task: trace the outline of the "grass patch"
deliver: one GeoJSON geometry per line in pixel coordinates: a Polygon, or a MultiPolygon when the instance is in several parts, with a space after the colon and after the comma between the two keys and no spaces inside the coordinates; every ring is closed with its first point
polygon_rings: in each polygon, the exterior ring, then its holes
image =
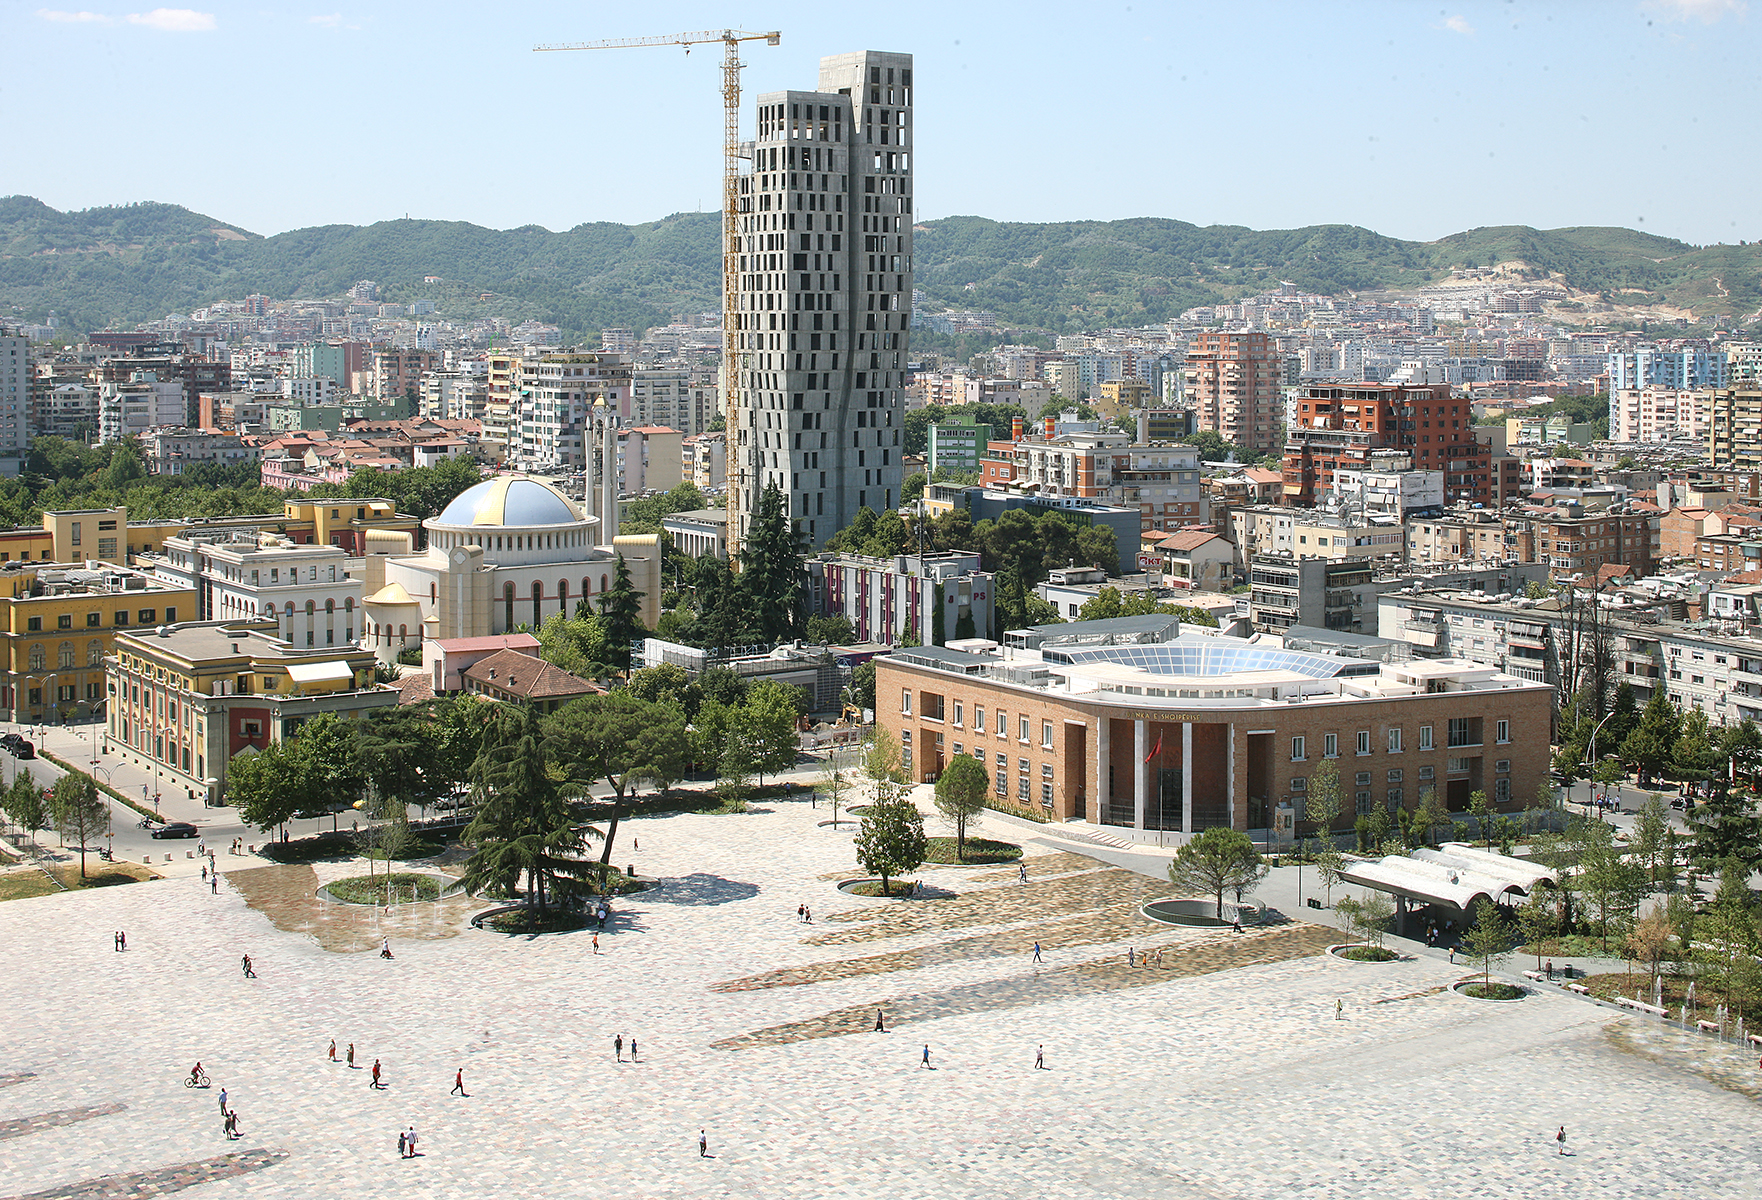
{"type": "Polygon", "coordinates": [[[522,910],[497,914],[484,920],[482,926],[498,932],[512,934],[533,934],[574,931],[586,928],[588,923],[586,915],[560,911],[552,909],[541,915],[534,911],[522,910]]]}
{"type": "Polygon", "coordinates": [[[1399,957],[1395,952],[1384,947],[1360,945],[1342,947],[1334,952],[1337,957],[1360,962],[1386,962],[1395,960],[1399,957]]]}
{"type": "Polygon", "coordinates": [[[1514,1000],[1522,998],[1526,994],[1523,988],[1501,982],[1484,982],[1466,986],[1460,989],[1465,994],[1475,998],[1493,1000],[1514,1000]]]}
{"type": "Polygon", "coordinates": [[[890,880],[885,890],[879,880],[861,882],[839,889],[849,894],[879,898],[901,898],[910,894],[914,885],[909,882],[890,880]]]}
{"type": "Polygon", "coordinates": [[[59,891],[55,884],[39,870],[31,869],[9,872],[0,876],[0,901],[41,896],[59,891]]]}
{"type": "Polygon", "coordinates": [[[349,858],[355,856],[352,838],[346,833],[301,838],[286,842],[270,841],[259,846],[258,853],[271,861],[284,864],[311,862],[321,860],[349,858]]]}
{"type": "Polygon", "coordinates": [[[928,863],[949,864],[987,864],[1017,861],[1023,856],[1022,846],[989,839],[970,837],[966,839],[964,856],[956,857],[956,839],[949,837],[928,838],[924,861],[928,863]]]}
{"type": "Polygon", "coordinates": [[[439,898],[441,883],[430,876],[407,872],[396,872],[389,875],[355,876],[331,882],[326,888],[332,897],[345,903],[360,904],[378,904],[384,901],[388,886],[393,892],[392,900],[397,903],[410,902],[411,888],[415,888],[415,899],[419,901],[432,901],[439,898]]]}

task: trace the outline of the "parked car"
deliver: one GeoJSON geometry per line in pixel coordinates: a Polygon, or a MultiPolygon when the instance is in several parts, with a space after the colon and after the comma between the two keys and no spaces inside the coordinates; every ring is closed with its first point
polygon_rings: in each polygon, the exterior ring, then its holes
{"type": "Polygon", "coordinates": [[[0,746],[21,759],[31,759],[35,757],[34,746],[29,740],[16,733],[10,732],[0,736],[0,746]]]}
{"type": "Polygon", "coordinates": [[[199,831],[195,825],[185,822],[172,822],[151,831],[151,838],[158,839],[194,838],[200,836],[199,831]]]}

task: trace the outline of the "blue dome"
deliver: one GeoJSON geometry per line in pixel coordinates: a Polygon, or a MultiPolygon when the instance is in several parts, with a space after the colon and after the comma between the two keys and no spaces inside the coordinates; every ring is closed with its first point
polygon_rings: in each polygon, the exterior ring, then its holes
{"type": "Polygon", "coordinates": [[[498,476],[470,487],[454,499],[434,521],[438,525],[459,527],[480,526],[514,527],[569,525],[583,522],[583,516],[571,501],[550,484],[524,476],[498,476]]]}

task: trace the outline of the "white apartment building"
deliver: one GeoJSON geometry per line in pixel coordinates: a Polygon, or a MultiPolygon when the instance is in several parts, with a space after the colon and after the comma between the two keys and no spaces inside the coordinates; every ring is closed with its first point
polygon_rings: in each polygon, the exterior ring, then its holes
{"type": "Polygon", "coordinates": [[[239,435],[172,426],[152,429],[142,439],[141,444],[147,470],[155,474],[179,475],[197,466],[208,464],[224,466],[259,461],[261,454],[259,446],[247,445],[239,435]]]}
{"type": "Polygon", "coordinates": [[[145,571],[168,583],[197,591],[197,620],[276,619],[278,637],[298,647],[354,644],[362,627],[363,580],[350,572],[350,557],[342,547],[318,544],[298,544],[268,531],[204,535],[188,533],[166,539],[163,554],[136,556],[145,571]]]}
{"type": "Polygon", "coordinates": [[[57,436],[74,440],[82,440],[76,436],[82,428],[96,430],[99,420],[99,397],[97,389],[85,383],[61,383],[53,386],[40,403],[34,433],[43,436],[57,436]]]}
{"type": "Polygon", "coordinates": [[[643,426],[620,431],[617,437],[617,464],[619,496],[639,495],[649,491],[667,491],[682,482],[682,450],[683,436],[679,431],[661,426],[643,426]]]}
{"type": "Polygon", "coordinates": [[[594,353],[550,353],[520,359],[516,395],[509,407],[508,456],[524,463],[582,468],[586,465],[585,439],[591,438],[591,420],[595,405],[605,405],[621,422],[629,421],[632,366],[625,356],[594,353]]]}
{"type": "Polygon", "coordinates": [[[862,506],[881,511],[898,503],[912,289],[913,87],[911,55],[868,51],[822,58],[816,91],[772,91],[756,96],[757,129],[748,171],[739,181],[738,210],[730,247],[737,291],[729,299],[737,370],[730,384],[729,548],[732,554],[768,486],[781,490],[789,513],[815,546],[849,524],[862,506]]]}
{"type": "Polygon", "coordinates": [[[712,384],[693,383],[691,370],[683,366],[634,369],[631,381],[630,421],[636,425],[667,426],[690,437],[703,432],[719,417],[717,388],[712,384]]]}
{"type": "Polygon", "coordinates": [[[286,377],[280,381],[280,391],[284,397],[307,405],[335,403],[337,398],[337,381],[330,376],[308,378],[286,377]]]}
{"type": "Polygon", "coordinates": [[[150,429],[161,426],[182,426],[186,419],[184,386],[178,381],[159,382],[152,371],[136,371],[129,382],[106,382],[100,385],[99,410],[99,442],[107,443],[144,435],[150,429]]]}
{"type": "Polygon", "coordinates": [[[1661,388],[1618,389],[1612,392],[1609,403],[1609,439],[1618,442],[1660,442],[1682,437],[1705,442],[1709,429],[1710,390],[1692,390],[1661,388]]]}
{"type": "Polygon", "coordinates": [[[31,377],[31,368],[28,339],[18,333],[0,330],[0,474],[11,478],[19,473],[29,442],[30,432],[27,425],[31,377]]]}
{"type": "Polygon", "coordinates": [[[422,381],[419,396],[419,416],[431,419],[466,419],[483,421],[489,397],[488,377],[481,371],[440,371],[426,374],[422,381]]]}
{"type": "Polygon", "coordinates": [[[1379,517],[1405,522],[1411,515],[1436,515],[1442,513],[1445,503],[1444,472],[1391,466],[1364,470],[1340,468],[1336,471],[1332,490],[1343,511],[1369,519],[1379,517]]]}

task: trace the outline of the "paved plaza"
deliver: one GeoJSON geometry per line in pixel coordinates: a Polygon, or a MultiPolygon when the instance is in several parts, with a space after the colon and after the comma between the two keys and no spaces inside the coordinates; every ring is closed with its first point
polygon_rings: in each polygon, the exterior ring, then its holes
{"type": "Polygon", "coordinates": [[[926,898],[901,903],[842,895],[836,881],[856,877],[849,826],[832,831],[806,803],[767,802],[751,816],[681,815],[625,822],[615,858],[665,882],[619,902],[596,957],[588,932],[526,940],[471,929],[466,900],[402,909],[389,919],[315,898],[322,882],[364,870],[362,863],[288,867],[233,861],[218,896],[192,877],[0,904],[0,948],[7,960],[5,1061],[0,1062],[0,1197],[265,1196],[977,1197],[1028,1191],[1050,1197],[1699,1197],[1762,1193],[1755,1088],[1735,1053],[1552,991],[1510,1005],[1471,1001],[1447,989],[1465,970],[1429,953],[1391,965],[1351,964],[1318,952],[1340,936],[1326,927],[1287,921],[1248,933],[1159,927],[1136,913],[1167,886],[1029,832],[1028,883],[1010,867],[926,868],[926,898]],[[224,1137],[217,1102],[222,1085],[240,1118],[240,1140],[224,1137]],[[327,1061],[329,1039],[355,1047],[356,1069],[327,1061]],[[199,1058],[214,1087],[186,1090],[180,1079],[199,1058]],[[418,1131],[421,1157],[399,1160],[398,1130],[418,1131]],[[615,1062],[617,1034],[637,1041],[639,1062],[615,1062]],[[1571,1154],[1559,1157],[1551,1136],[1564,1123],[1571,1154]],[[240,955],[252,955],[259,978],[242,978],[240,955]],[[448,1096],[459,1068],[470,1096],[448,1096]],[[388,1087],[368,1087],[378,1059],[388,1087]],[[371,951],[390,936],[393,961],[371,951]]]}

